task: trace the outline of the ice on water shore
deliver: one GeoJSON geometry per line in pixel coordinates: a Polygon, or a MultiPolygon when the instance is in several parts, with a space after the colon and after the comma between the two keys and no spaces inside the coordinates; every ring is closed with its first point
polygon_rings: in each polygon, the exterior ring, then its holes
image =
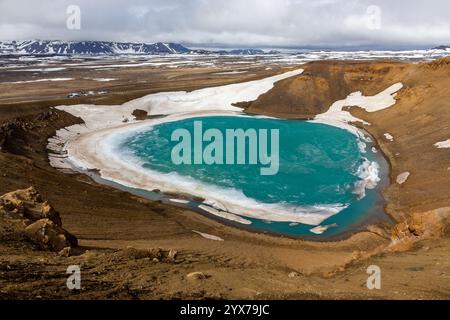
{"type": "Polygon", "coordinates": [[[329,224],[331,225],[318,226],[314,228],[310,229],[310,233],[311,232],[318,235],[322,234],[328,230],[329,229],[335,227],[337,227],[337,224],[329,224]]]}
{"type": "MultiPolygon", "coordinates": [[[[363,96],[361,92],[355,92],[351,94],[345,99],[337,101],[330,107],[328,111],[318,115],[309,122],[326,124],[344,129],[356,135],[358,139],[358,144],[362,145],[364,140],[368,139],[362,130],[352,125],[352,123],[361,123],[365,125],[371,124],[354,116],[349,112],[343,108],[355,106],[362,108],[368,112],[376,112],[393,106],[396,102],[395,98],[398,91],[403,87],[403,83],[396,83],[385,90],[373,96],[363,96]]],[[[364,163],[358,168],[357,175],[361,180],[356,184],[354,192],[360,198],[365,197],[365,189],[374,189],[380,180],[379,175],[379,165],[375,162],[371,162],[365,159],[364,163]]],[[[393,139],[392,135],[385,136],[393,139]]]]}
{"type": "MultiPolygon", "coordinates": [[[[230,212],[253,218],[275,221],[297,222],[315,225],[346,208],[345,204],[311,207],[307,208],[289,207],[273,204],[263,204],[248,198],[237,190],[230,190],[228,193],[217,187],[202,184],[185,177],[173,177],[149,170],[142,171],[142,166],[120,156],[114,148],[118,140],[137,130],[165,122],[179,120],[202,115],[235,115],[243,109],[233,106],[235,102],[256,100],[260,95],[273,88],[275,82],[300,74],[304,71],[300,69],[260,80],[211,88],[202,89],[191,92],[174,92],[153,94],[131,101],[120,106],[102,106],[88,105],[60,106],[56,108],[82,118],[86,124],[72,126],[59,130],[56,137],[49,140],[49,150],[58,150],[62,144],[69,163],[77,168],[86,169],[99,169],[102,177],[129,187],[135,187],[148,190],[158,189],[164,192],[182,192],[188,189],[191,194],[208,199],[210,203],[223,203],[229,212],[203,204],[202,209],[223,218],[246,224],[252,222],[230,212]],[[133,119],[131,114],[136,109],[142,109],[151,114],[166,114],[166,117],[149,120],[137,123],[133,120],[124,125],[123,118],[133,119]]],[[[61,167],[61,156],[50,157],[50,164],[61,167]]]]}
{"type": "Polygon", "coordinates": [[[360,199],[364,198],[366,194],[366,189],[374,189],[380,181],[379,172],[379,163],[375,162],[364,159],[363,163],[358,169],[356,174],[360,179],[355,186],[354,192],[358,197],[360,199]]]}
{"type": "Polygon", "coordinates": [[[168,92],[149,95],[134,100],[124,104],[124,108],[142,109],[148,111],[149,115],[162,115],[188,113],[207,111],[242,111],[242,108],[234,106],[235,103],[245,101],[254,101],[262,94],[273,88],[275,82],[301,74],[304,70],[298,69],[292,71],[260,80],[246,82],[196,90],[189,92],[168,92]]]}
{"type": "Polygon", "coordinates": [[[65,130],[73,131],[82,130],[84,133],[85,128],[92,130],[117,126],[124,125],[123,119],[129,119],[130,123],[135,122],[132,114],[134,110],[138,109],[146,111],[150,115],[178,115],[183,114],[187,116],[192,115],[211,112],[240,112],[244,109],[232,105],[238,102],[255,100],[262,94],[272,89],[275,82],[294,76],[299,75],[303,72],[303,68],[260,80],[209,88],[202,89],[189,92],[165,92],[148,95],[128,102],[122,105],[111,106],[105,105],[86,105],[56,106],[57,109],[65,111],[83,119],[84,125],[62,129],[65,130]]]}
{"type": "MultiPolygon", "coordinates": [[[[227,211],[205,204],[200,208],[222,218],[245,224],[251,223],[246,217],[272,221],[293,222],[317,225],[346,208],[348,204],[338,204],[305,208],[289,207],[278,204],[263,204],[248,198],[236,189],[227,193],[218,187],[202,184],[179,175],[175,177],[149,170],[142,170],[141,166],[125,158],[114,149],[118,141],[128,135],[160,123],[207,115],[238,115],[243,110],[233,105],[237,102],[256,100],[260,95],[273,88],[275,82],[300,74],[304,71],[300,69],[260,80],[197,90],[190,92],[169,92],[153,94],[116,106],[87,105],[61,106],[56,107],[83,119],[85,123],[68,127],[58,131],[57,136],[49,140],[49,150],[55,150],[56,155],[49,157],[52,165],[65,168],[72,166],[83,169],[99,169],[101,176],[106,179],[117,182],[125,186],[149,190],[159,190],[172,193],[189,191],[192,195],[206,198],[208,203],[220,203],[227,211]],[[147,111],[149,115],[165,115],[163,117],[137,122],[131,114],[136,109],[147,111]],[[67,160],[60,156],[67,153],[67,160]],[[124,124],[124,119],[130,120],[124,124]]],[[[318,116],[313,122],[331,124],[348,130],[360,136],[361,132],[349,123],[357,119],[342,109],[348,105],[357,105],[372,113],[395,104],[394,93],[401,88],[401,84],[397,84],[372,97],[365,97],[358,93],[352,94],[344,100],[336,102],[327,113],[318,116]]],[[[360,187],[361,195],[364,188],[369,188],[378,178],[376,166],[369,162],[359,174],[364,183],[360,187]]]]}

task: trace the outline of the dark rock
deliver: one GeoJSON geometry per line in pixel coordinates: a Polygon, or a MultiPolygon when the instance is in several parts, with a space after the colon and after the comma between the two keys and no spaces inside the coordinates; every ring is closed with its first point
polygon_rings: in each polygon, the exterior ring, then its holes
{"type": "Polygon", "coordinates": [[[143,110],[138,109],[134,110],[132,114],[135,118],[135,119],[139,121],[147,119],[148,116],[148,112],[144,110],[143,110]]]}

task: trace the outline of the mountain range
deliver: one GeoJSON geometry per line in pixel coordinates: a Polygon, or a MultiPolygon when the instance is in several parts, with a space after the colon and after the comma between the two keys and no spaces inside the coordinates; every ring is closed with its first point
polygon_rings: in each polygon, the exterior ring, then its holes
{"type": "Polygon", "coordinates": [[[126,54],[184,54],[188,53],[211,54],[254,55],[265,54],[264,50],[256,49],[236,49],[228,51],[223,50],[219,51],[197,50],[192,50],[180,44],[174,43],[164,43],[160,42],[154,43],[109,42],[105,41],[84,41],[28,40],[26,41],[18,41],[0,42],[0,54],[22,54],[45,55],[103,55],[126,54]]]}
{"type": "Polygon", "coordinates": [[[442,45],[432,48],[434,50],[448,50],[450,49],[450,45],[442,45]]]}
{"type": "Polygon", "coordinates": [[[29,40],[27,41],[22,41],[0,42],[0,53],[7,54],[45,54],[68,55],[100,55],[123,54],[179,54],[191,52],[191,50],[179,44],[171,43],[152,43],[154,44],[142,43],[108,42],[104,41],[81,41],[77,42],[67,41],[51,41],[29,40]]]}

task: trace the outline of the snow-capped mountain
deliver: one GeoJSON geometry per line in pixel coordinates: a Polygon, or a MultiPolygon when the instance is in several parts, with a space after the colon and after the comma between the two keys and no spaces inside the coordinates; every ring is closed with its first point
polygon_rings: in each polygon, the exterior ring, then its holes
{"type": "Polygon", "coordinates": [[[259,49],[235,49],[230,51],[227,53],[234,55],[258,55],[265,54],[265,52],[263,50],[259,49]]]}
{"type": "MultiPolygon", "coordinates": [[[[15,54],[50,55],[103,55],[126,54],[184,54],[188,53],[195,54],[220,54],[243,55],[258,55],[267,54],[262,49],[240,49],[211,51],[202,49],[192,50],[180,44],[174,43],[165,43],[161,42],[155,43],[110,42],[104,41],[70,41],[44,40],[28,40],[26,41],[20,41],[0,42],[0,54],[15,54]]],[[[273,51],[268,54],[276,52],[273,51]]]]}
{"type": "Polygon", "coordinates": [[[121,54],[179,54],[192,51],[180,44],[172,43],[162,43],[160,42],[151,44],[147,43],[130,43],[116,42],[94,41],[48,41],[31,40],[27,41],[22,41],[0,42],[0,53],[5,54],[48,54],[71,55],[98,55],[121,54]]]}
{"type": "Polygon", "coordinates": [[[0,54],[5,53],[13,53],[15,50],[15,43],[13,42],[0,42],[0,54]]]}
{"type": "Polygon", "coordinates": [[[450,50],[450,45],[443,45],[439,46],[432,48],[432,50],[450,50]]]}
{"type": "Polygon", "coordinates": [[[249,48],[247,49],[238,49],[224,50],[224,49],[216,51],[210,51],[202,50],[204,51],[213,54],[232,55],[260,55],[267,54],[266,52],[260,49],[257,49],[249,48]]]}

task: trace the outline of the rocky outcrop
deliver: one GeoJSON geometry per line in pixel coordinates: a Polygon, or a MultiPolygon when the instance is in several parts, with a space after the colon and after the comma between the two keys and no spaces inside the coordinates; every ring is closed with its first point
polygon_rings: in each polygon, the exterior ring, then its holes
{"type": "Polygon", "coordinates": [[[4,150],[6,148],[8,140],[13,134],[19,130],[23,129],[20,125],[22,124],[12,121],[11,122],[7,122],[0,124],[0,151],[4,150]]]}
{"type": "Polygon", "coordinates": [[[25,229],[25,234],[32,240],[43,248],[48,249],[55,251],[60,251],[67,247],[77,246],[77,242],[75,237],[49,219],[41,219],[29,225],[25,229]]]}
{"type": "Polygon", "coordinates": [[[148,117],[148,112],[144,110],[136,109],[132,112],[132,114],[136,120],[140,121],[142,120],[146,120],[148,117]]]}
{"type": "Polygon", "coordinates": [[[58,252],[66,248],[77,247],[77,238],[62,227],[62,222],[59,214],[48,202],[43,200],[40,194],[32,187],[27,189],[19,190],[0,196],[0,217],[2,224],[8,226],[7,230],[11,233],[23,236],[43,250],[49,250],[58,252]]]}
{"type": "Polygon", "coordinates": [[[192,272],[186,275],[186,279],[190,281],[196,281],[203,280],[209,278],[202,272],[192,272]]]}
{"type": "Polygon", "coordinates": [[[411,249],[418,241],[428,239],[436,239],[441,237],[448,233],[450,222],[450,207],[446,207],[422,213],[414,213],[403,221],[394,226],[391,236],[391,243],[389,247],[389,251],[405,251],[411,249]]]}

